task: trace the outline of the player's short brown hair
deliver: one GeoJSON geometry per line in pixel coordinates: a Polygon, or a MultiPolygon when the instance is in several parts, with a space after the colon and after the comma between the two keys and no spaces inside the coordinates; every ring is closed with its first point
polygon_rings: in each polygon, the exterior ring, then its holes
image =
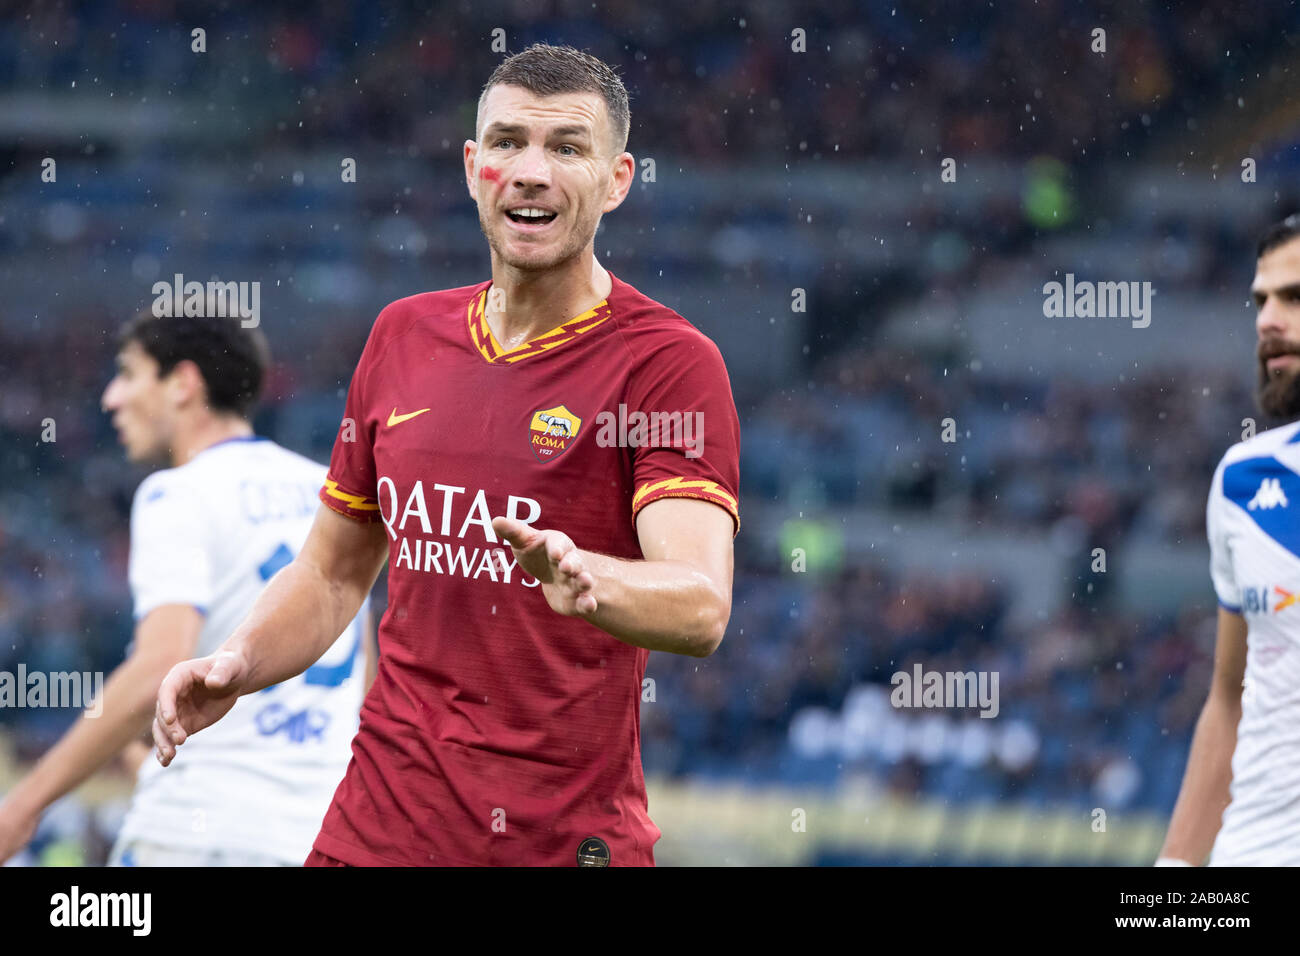
{"type": "Polygon", "coordinates": [[[170,374],[181,361],[190,360],[198,367],[205,384],[207,404],[214,411],[249,418],[259,396],[271,361],[270,349],[264,334],[256,327],[246,329],[238,317],[155,317],[150,310],[143,310],[123,325],[118,334],[119,349],[134,342],[157,362],[159,378],[170,374]]]}
{"type": "MultiPolygon", "coordinates": [[[[604,99],[612,131],[616,154],[625,151],[630,129],[630,113],[628,93],[622,81],[612,68],[596,57],[572,47],[537,43],[503,61],[492,73],[483,89],[479,99],[476,127],[481,123],[484,102],[490,90],[496,85],[510,85],[524,88],[539,96],[548,96],[567,93],[597,93],[604,99]]],[[[476,128],[476,137],[482,132],[476,128]]]]}

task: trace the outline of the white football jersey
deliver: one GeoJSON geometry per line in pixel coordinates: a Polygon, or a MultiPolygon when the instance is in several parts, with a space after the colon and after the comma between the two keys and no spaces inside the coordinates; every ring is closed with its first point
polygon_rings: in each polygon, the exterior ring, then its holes
{"type": "Polygon", "coordinates": [[[1207,527],[1211,553],[1211,576],[1221,605],[1244,616],[1248,625],[1247,656],[1242,697],[1242,712],[1232,764],[1231,802],[1225,811],[1211,856],[1210,865],[1300,865],[1300,421],[1259,434],[1228,449],[1216,470],[1207,505],[1207,527]]]}
{"type": "MultiPolygon", "coordinates": [[[[167,769],[151,756],[143,762],[119,841],[140,840],[181,848],[256,851],[299,865],[307,858],[336,787],[344,776],[358,722],[364,679],[363,616],[369,613],[368,604],[314,666],[293,679],[241,698],[223,719],[186,740],[167,769]]],[[[132,508],[129,576],[137,622],[160,605],[187,604],[197,607],[205,617],[195,656],[212,654],[243,620],[272,575],[290,562],[304,543],[316,513],[327,468],[261,437],[226,440],[203,450],[185,465],[152,473],[137,489],[132,508]]]]}

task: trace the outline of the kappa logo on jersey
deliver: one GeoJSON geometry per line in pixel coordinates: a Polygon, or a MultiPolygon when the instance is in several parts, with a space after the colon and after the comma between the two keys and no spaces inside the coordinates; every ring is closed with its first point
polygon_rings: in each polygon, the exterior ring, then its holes
{"type": "Polygon", "coordinates": [[[530,445],[535,456],[542,462],[548,462],[564,452],[576,439],[583,421],[563,405],[554,407],[534,412],[530,423],[529,432],[530,445]]]}
{"type": "Polygon", "coordinates": [[[1254,496],[1247,506],[1248,510],[1254,510],[1258,508],[1269,509],[1280,506],[1285,507],[1289,504],[1278,478],[1264,478],[1254,496]]]}

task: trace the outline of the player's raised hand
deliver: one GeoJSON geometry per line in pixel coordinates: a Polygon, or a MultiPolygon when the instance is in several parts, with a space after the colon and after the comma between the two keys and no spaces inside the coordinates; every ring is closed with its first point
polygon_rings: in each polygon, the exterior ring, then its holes
{"type": "Polygon", "coordinates": [[[184,661],[172,668],[160,686],[152,730],[158,761],[166,767],[175,756],[176,750],[189,736],[211,725],[228,713],[237,700],[249,669],[243,655],[228,651],[222,651],[207,657],[184,661]]]}
{"type": "Polygon", "coordinates": [[[590,615],[596,611],[595,578],[585,566],[583,553],[565,533],[555,530],[538,530],[521,521],[497,516],[492,523],[494,531],[511,546],[516,561],[523,570],[538,580],[550,607],[558,613],[570,616],[590,615]]]}

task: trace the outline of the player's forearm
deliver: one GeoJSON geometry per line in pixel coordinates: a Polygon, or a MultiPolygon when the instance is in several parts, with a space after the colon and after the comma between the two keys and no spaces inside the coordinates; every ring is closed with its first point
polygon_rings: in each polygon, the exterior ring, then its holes
{"type": "Polygon", "coordinates": [[[1221,696],[1211,695],[1203,709],[1197,724],[1183,781],[1160,856],[1176,858],[1200,865],[1208,857],[1220,827],[1223,812],[1230,801],[1231,762],[1236,743],[1236,731],[1241,712],[1239,701],[1224,700],[1221,696]]]}
{"type": "Polygon", "coordinates": [[[584,551],[582,557],[584,566],[595,578],[596,611],[583,617],[623,642],[648,649],[705,658],[713,653],[722,640],[730,614],[730,598],[710,577],[689,564],[677,561],[630,561],[584,551]]]}
{"type": "Polygon", "coordinates": [[[32,813],[39,814],[51,804],[75,788],[113,759],[132,741],[139,739],[149,725],[159,684],[174,661],[132,656],[108,676],[101,695],[12,791],[9,797],[32,813]]]}
{"type": "Polygon", "coordinates": [[[248,694],[294,677],[309,668],[347,627],[360,608],[366,593],[344,582],[332,581],[316,568],[299,558],[292,562],[273,577],[256,601],[248,615],[219,650],[240,652],[250,665],[249,680],[241,687],[241,693],[248,694]]]}

